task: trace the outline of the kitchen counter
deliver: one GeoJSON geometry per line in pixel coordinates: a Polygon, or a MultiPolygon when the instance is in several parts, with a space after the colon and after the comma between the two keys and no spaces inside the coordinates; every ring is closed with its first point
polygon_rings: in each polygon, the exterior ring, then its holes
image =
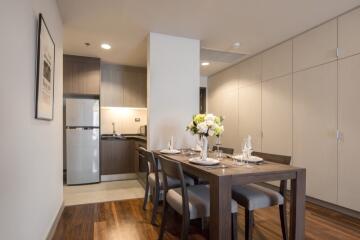
{"type": "Polygon", "coordinates": [[[102,140],[113,140],[111,139],[118,140],[136,140],[145,142],[147,141],[147,137],[142,135],[136,134],[128,134],[118,135],[106,134],[102,134],[101,137],[102,140]]]}

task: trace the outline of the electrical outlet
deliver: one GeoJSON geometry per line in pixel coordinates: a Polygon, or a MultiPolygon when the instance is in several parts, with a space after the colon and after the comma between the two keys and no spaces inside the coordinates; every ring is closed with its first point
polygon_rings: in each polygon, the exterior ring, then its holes
{"type": "Polygon", "coordinates": [[[141,119],[139,118],[135,118],[135,122],[140,122],[141,119]]]}

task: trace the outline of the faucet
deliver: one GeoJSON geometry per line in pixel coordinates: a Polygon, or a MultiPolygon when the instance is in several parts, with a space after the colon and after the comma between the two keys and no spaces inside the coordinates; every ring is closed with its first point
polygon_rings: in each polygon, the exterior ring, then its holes
{"type": "Polygon", "coordinates": [[[113,134],[114,135],[116,135],[115,124],[115,122],[112,122],[113,134]]]}

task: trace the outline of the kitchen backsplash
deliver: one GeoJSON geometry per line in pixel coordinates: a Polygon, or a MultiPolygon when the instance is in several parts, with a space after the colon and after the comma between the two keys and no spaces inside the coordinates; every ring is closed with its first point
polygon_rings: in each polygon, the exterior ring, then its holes
{"type": "Polygon", "coordinates": [[[116,133],[121,134],[134,134],[139,133],[140,126],[147,124],[147,109],[124,108],[118,107],[101,107],[101,133],[103,134],[112,133],[113,129],[112,124],[114,121],[115,125],[116,133]],[[135,119],[139,119],[139,122],[135,121],[135,119]]]}

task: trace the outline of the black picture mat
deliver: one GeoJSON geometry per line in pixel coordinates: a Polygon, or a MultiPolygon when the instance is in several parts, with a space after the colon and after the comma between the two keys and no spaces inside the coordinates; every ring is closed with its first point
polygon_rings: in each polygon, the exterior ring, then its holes
{"type": "Polygon", "coordinates": [[[35,118],[41,120],[45,120],[49,121],[53,120],[54,114],[54,100],[55,102],[54,96],[55,88],[54,90],[55,76],[55,43],[52,37],[44,19],[42,14],[40,12],[39,17],[38,25],[37,44],[37,51],[36,72],[36,93],[35,114],[35,118]],[[40,76],[39,76],[41,64],[40,61],[40,56],[41,36],[41,32],[43,28],[45,28],[54,46],[53,72],[52,95],[53,93],[52,100],[52,117],[50,118],[43,118],[38,116],[38,104],[39,92],[40,76]]]}

